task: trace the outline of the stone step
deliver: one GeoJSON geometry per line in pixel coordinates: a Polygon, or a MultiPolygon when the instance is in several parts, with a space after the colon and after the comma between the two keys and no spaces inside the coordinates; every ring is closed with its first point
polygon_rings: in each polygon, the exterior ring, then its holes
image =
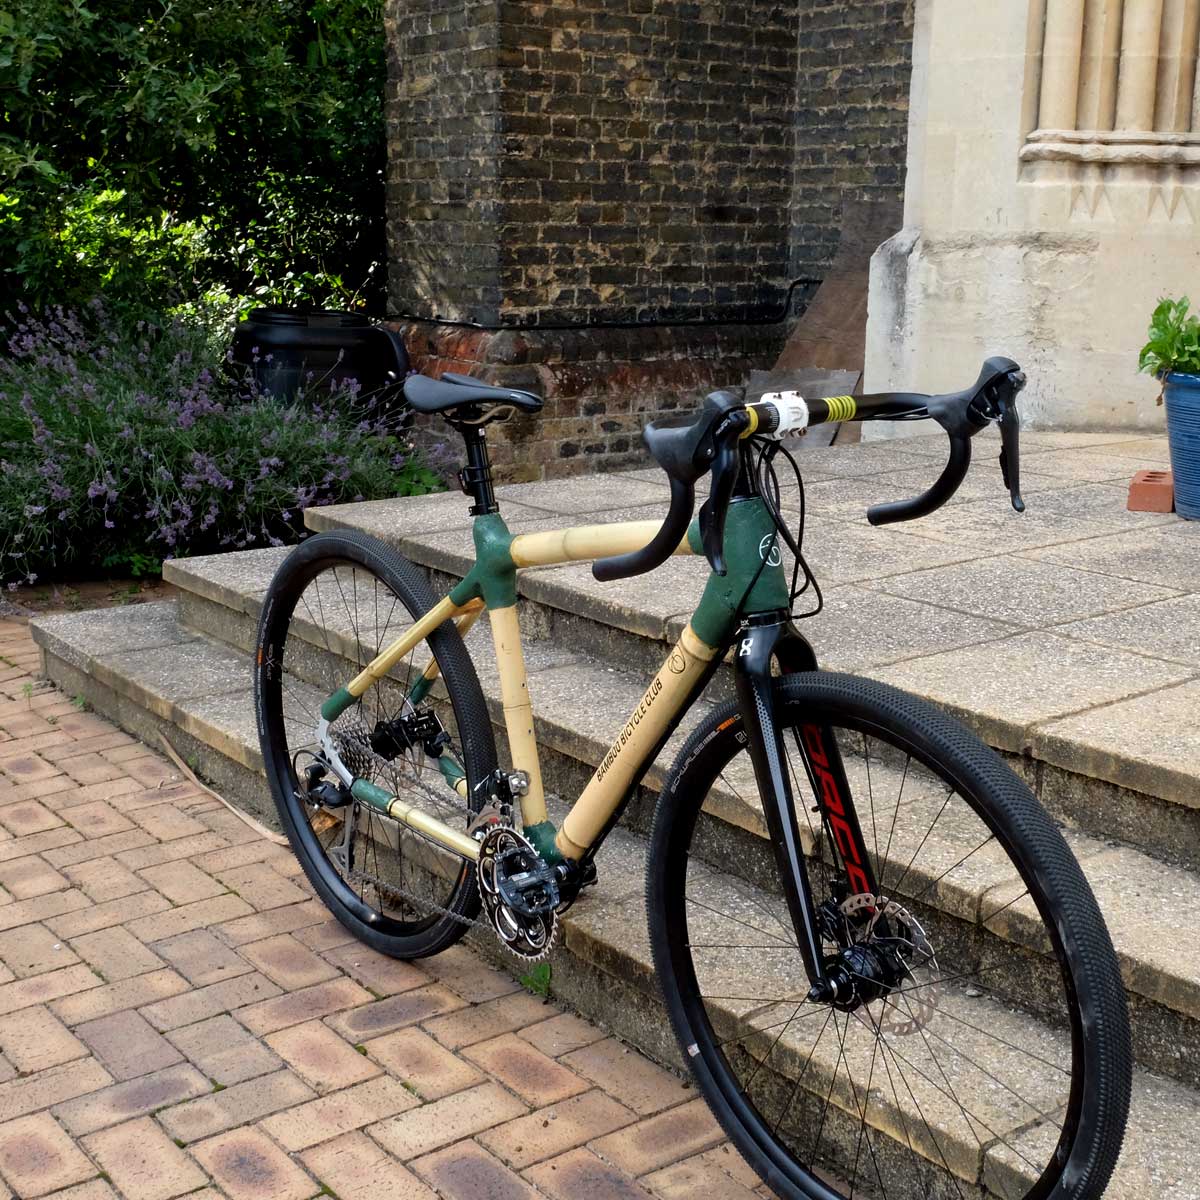
{"type": "MultiPolygon", "coordinates": [[[[1067,824],[1100,837],[1115,836],[1173,864],[1200,870],[1200,740],[1194,737],[1194,714],[1200,703],[1200,570],[1187,522],[1126,512],[1120,479],[1150,439],[1111,445],[1084,435],[1030,435],[1022,473],[1030,508],[1024,517],[1006,510],[986,446],[957,499],[933,517],[899,528],[872,529],[861,516],[870,501],[913,494],[929,483],[932,454],[925,440],[811,451],[804,456],[808,512],[805,548],[825,595],[824,612],[802,625],[824,667],[873,676],[940,704],[1009,758],[1049,809],[1067,824]]],[[[587,562],[527,570],[519,577],[523,629],[530,640],[546,639],[647,676],[657,669],[694,607],[707,571],[702,560],[681,556],[651,574],[615,584],[597,583],[587,562]]],[[[304,516],[310,529],[359,529],[388,541],[428,572],[440,591],[462,576],[474,557],[466,502],[456,493],[309,510],[304,516]]],[[[662,517],[667,499],[661,472],[652,470],[499,488],[500,507],[513,532],[662,517]]],[[[710,688],[710,697],[728,696],[732,687],[726,672],[710,688]]]]}
{"type": "MultiPolygon", "coordinates": [[[[244,653],[181,626],[174,602],[37,619],[33,628],[49,678],[154,745],[161,729],[199,773],[256,815],[275,825],[265,792],[244,653]]],[[[1128,1198],[1147,1194],[1147,1155],[1153,1146],[1153,1182],[1188,1177],[1189,1148],[1200,1135],[1200,1097],[1190,1045],[1196,1045],[1197,980],[1169,974],[1188,965],[1170,960],[1166,948],[1184,944],[1187,906],[1179,892],[1148,887],[1148,864],[1119,851],[1075,841],[1111,919],[1134,998],[1140,1051],[1176,1080],[1139,1068],[1130,1148],[1110,1195],[1128,1198]],[[1111,884],[1138,879],[1136,922],[1124,922],[1111,884]],[[1163,950],[1145,954],[1162,936],[1163,950]]],[[[653,1056],[679,1067],[680,1061],[658,993],[645,927],[644,892],[647,842],[636,829],[617,828],[598,858],[602,886],[585,894],[567,916],[551,977],[556,994],[653,1056]]],[[[1001,1192],[1023,1169],[1023,1155],[1041,1149],[1035,1106],[1042,1101],[1048,1073],[1040,1064],[1020,1096],[1001,1091],[989,1098],[984,1140],[949,1102],[927,1041],[912,1037],[892,1051],[912,1090],[876,1088],[876,1108],[867,1114],[881,1141],[903,1129],[922,1153],[945,1159],[968,1174],[981,1172],[1001,1192]]],[[[706,981],[716,1019],[733,1019],[753,1007],[762,1045],[782,1088],[804,1060],[812,1059],[791,1121],[815,1119],[824,1096],[833,1099],[830,1134],[844,1145],[854,1143],[856,1101],[837,1066],[870,1053],[848,1028],[846,1046],[816,1036],[816,1027],[779,1030],[796,1006],[780,1001],[802,986],[791,954],[782,966],[756,950],[752,964],[721,957],[706,981]]],[[[948,986],[939,995],[937,1020],[948,1022],[940,1030],[991,1075],[1010,1079],[1018,1046],[1026,1069],[1031,1048],[1043,1062],[1059,1062],[1066,1051],[1061,1035],[994,997],[967,994],[948,986]]],[[[772,899],[721,871],[711,871],[704,896],[719,911],[749,912],[755,929],[770,935],[772,899]]],[[[1013,945],[1013,990],[1027,983],[1027,956],[1013,945]]],[[[992,932],[1021,939],[1019,921],[992,932]]],[[[480,950],[494,952],[490,936],[472,933],[480,950]]],[[[719,943],[720,920],[709,929],[719,943]]]]}
{"type": "MultiPolygon", "coordinates": [[[[252,613],[226,608],[222,632],[237,645],[218,641],[182,624],[175,601],[40,619],[33,626],[51,678],[71,694],[79,693],[140,737],[154,741],[162,728],[203,775],[262,819],[273,820],[265,792],[248,674],[252,613]]],[[[1131,847],[1068,830],[1067,835],[1105,911],[1131,995],[1138,1057],[1152,1068],[1200,1086],[1200,960],[1178,951],[1192,936],[1191,914],[1200,895],[1200,878],[1185,869],[1165,866],[1131,847]]],[[[901,884],[902,894],[923,896],[948,937],[984,936],[1025,965],[1042,962],[1028,950],[1037,932],[1026,900],[1009,907],[1006,899],[1018,893],[1006,858],[976,857],[968,869],[950,870],[980,842],[976,830],[938,827],[939,846],[924,845],[920,835],[932,822],[939,799],[910,784],[895,838],[889,837],[876,873],[901,884]],[[925,866],[909,874],[907,868],[918,848],[925,866]]],[[[530,655],[530,687],[548,789],[573,798],[607,750],[615,712],[631,711],[645,682],[597,661],[564,652],[557,660],[549,643],[544,658],[530,655]]],[[[728,825],[731,842],[744,856],[766,855],[764,822],[749,768],[739,760],[739,769],[727,772],[709,807],[713,816],[728,825]]],[[[628,870],[621,860],[641,850],[664,774],[683,735],[680,731],[658,760],[623,819],[630,836],[601,854],[608,899],[618,898],[607,884],[614,863],[640,906],[641,869],[628,870]]],[[[486,670],[481,677],[504,754],[498,681],[486,670]]],[[[864,794],[863,764],[848,761],[852,787],[864,794]]],[[[874,763],[874,793],[884,795],[887,766],[874,763]]]]}

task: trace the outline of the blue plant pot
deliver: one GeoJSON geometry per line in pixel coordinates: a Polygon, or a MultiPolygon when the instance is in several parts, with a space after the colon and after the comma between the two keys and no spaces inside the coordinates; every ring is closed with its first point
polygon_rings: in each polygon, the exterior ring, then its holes
{"type": "Polygon", "coordinates": [[[1178,515],[1191,520],[1200,520],[1200,376],[1188,374],[1171,374],[1166,377],[1164,391],[1166,410],[1166,419],[1174,484],[1175,506],[1178,515]]]}

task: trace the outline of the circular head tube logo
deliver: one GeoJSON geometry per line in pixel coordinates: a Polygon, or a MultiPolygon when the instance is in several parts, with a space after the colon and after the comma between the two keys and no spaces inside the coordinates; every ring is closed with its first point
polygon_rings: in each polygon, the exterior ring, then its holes
{"type": "Polygon", "coordinates": [[[774,567],[780,566],[782,562],[782,554],[777,535],[772,533],[764,536],[761,540],[759,546],[760,559],[764,560],[767,566],[774,567]]]}

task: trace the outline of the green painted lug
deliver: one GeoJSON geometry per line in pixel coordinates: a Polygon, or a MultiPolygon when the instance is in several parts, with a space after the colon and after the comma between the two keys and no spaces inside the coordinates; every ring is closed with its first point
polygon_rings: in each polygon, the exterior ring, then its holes
{"type": "Polygon", "coordinates": [[[547,820],[533,825],[525,825],[522,833],[546,863],[554,865],[564,860],[555,843],[557,831],[552,821],[547,820]]]}
{"type": "Polygon", "coordinates": [[[465,778],[465,773],[459,765],[447,755],[441,755],[438,761],[439,770],[450,787],[455,790],[459,780],[465,778]]]}
{"type": "MultiPolygon", "coordinates": [[[[752,498],[729,505],[723,546],[728,574],[724,576],[711,575],[691,622],[694,632],[707,645],[717,647],[725,645],[733,635],[742,615],[786,609],[789,603],[789,590],[780,552],[778,564],[763,566],[763,558],[776,531],[774,523],[761,498],[752,498]]],[[[689,540],[695,548],[699,542],[698,525],[689,530],[689,540]]]]}
{"type": "Polygon", "coordinates": [[[357,800],[386,813],[394,797],[392,793],[364,779],[356,779],[351,787],[351,794],[357,800]]]}
{"type": "Polygon", "coordinates": [[[450,591],[449,598],[461,608],[474,599],[482,599],[489,609],[509,608],[516,603],[517,594],[516,581],[517,569],[510,552],[513,536],[499,514],[485,514],[474,519],[473,538],[476,554],[476,560],[471,570],[463,580],[450,591]]]}
{"type": "Polygon", "coordinates": [[[408,700],[411,705],[415,706],[425,699],[433,685],[433,680],[421,675],[411,690],[408,696],[408,700]]]}
{"type": "Polygon", "coordinates": [[[322,705],[321,714],[324,719],[330,722],[334,720],[355,703],[355,697],[345,688],[341,688],[327,699],[322,705]]]}

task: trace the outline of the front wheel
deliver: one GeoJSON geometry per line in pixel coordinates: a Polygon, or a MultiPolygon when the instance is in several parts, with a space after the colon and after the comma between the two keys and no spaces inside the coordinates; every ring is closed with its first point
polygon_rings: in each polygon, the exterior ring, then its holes
{"type": "Polygon", "coordinates": [[[814,1002],[781,888],[736,704],[721,708],[693,734],[680,753],[655,815],[648,879],[650,935],[657,972],[679,1044],[722,1126],[762,1178],[783,1198],[967,1198],[1095,1200],[1104,1190],[1120,1151],[1132,1084],[1128,1015],[1115,954],[1092,892],[1064,839],[1028,789],[994,752],[940,710],[882,684],[843,675],[804,672],[776,680],[775,696],[826,963],[838,965],[855,986],[833,1003],[814,1002]],[[839,758],[865,843],[876,894],[865,893],[842,859],[843,833],[821,819],[831,801],[827,766],[839,758]]]}

